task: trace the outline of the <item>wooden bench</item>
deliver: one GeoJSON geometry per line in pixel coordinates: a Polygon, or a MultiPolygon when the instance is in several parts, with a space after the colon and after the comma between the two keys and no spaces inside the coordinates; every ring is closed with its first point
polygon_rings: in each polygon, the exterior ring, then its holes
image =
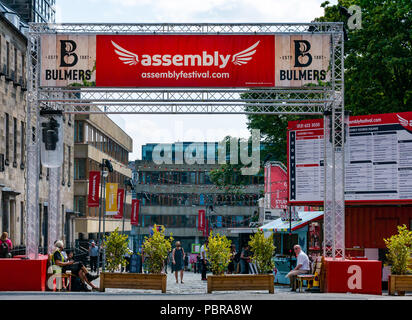
{"type": "Polygon", "coordinates": [[[311,281],[315,280],[316,277],[318,277],[319,285],[320,290],[321,288],[321,278],[323,262],[323,257],[317,257],[312,266],[311,265],[311,270],[313,270],[314,271],[310,274],[304,274],[298,275],[296,276],[296,280],[298,283],[299,288],[299,292],[302,292],[302,285],[303,281],[311,281]],[[317,273],[317,275],[314,274],[317,273]]]}

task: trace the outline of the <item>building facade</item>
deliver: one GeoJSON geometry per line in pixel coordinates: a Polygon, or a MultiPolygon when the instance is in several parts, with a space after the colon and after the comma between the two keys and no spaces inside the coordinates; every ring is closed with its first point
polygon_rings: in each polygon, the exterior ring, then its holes
{"type": "MultiPolygon", "coordinates": [[[[257,176],[249,176],[247,185],[239,186],[236,192],[214,185],[209,176],[210,171],[220,168],[219,163],[189,164],[176,164],[175,150],[190,148],[191,142],[173,144],[167,149],[172,150],[173,164],[157,164],[153,159],[153,149],[156,144],[149,144],[142,146],[142,160],[135,160],[134,171],[136,195],[141,201],[138,227],[133,227],[132,235],[136,240],[133,246],[138,246],[144,237],[150,233],[150,229],[155,225],[164,225],[167,234],[173,234],[173,239],[181,241],[186,252],[191,252],[191,245],[204,242],[204,233],[198,230],[199,221],[198,220],[199,210],[205,210],[210,230],[227,236],[239,248],[239,235],[230,233],[227,228],[248,227],[253,217],[258,214],[258,203],[259,195],[263,187],[263,177],[257,176]]],[[[209,159],[217,160],[217,143],[201,143],[203,147],[205,159],[207,154],[212,155],[209,159]]]]}
{"type": "MultiPolygon", "coordinates": [[[[25,176],[27,164],[25,145],[26,141],[25,131],[26,127],[27,71],[26,55],[27,49],[27,39],[25,35],[28,28],[27,22],[34,21],[33,15],[25,15],[26,1],[0,1],[0,8],[0,145],[0,212],[1,216],[0,231],[7,231],[17,251],[14,253],[23,253],[25,241],[25,232],[26,189],[25,176]],[[23,251],[18,251],[20,246],[23,251]]],[[[73,196],[74,128],[71,116],[66,116],[64,120],[64,164],[61,169],[60,178],[61,187],[60,192],[61,216],[59,235],[65,240],[67,246],[72,246],[74,237],[73,208],[73,196]]],[[[40,252],[46,252],[48,240],[48,223],[49,176],[50,170],[40,165],[39,178],[39,228],[38,232],[40,252]]],[[[54,21],[54,16],[44,21],[45,22],[54,21]]],[[[37,0],[35,5],[41,3],[37,0]]],[[[47,1],[49,5],[52,1],[47,1]]]]}
{"type": "MultiPolygon", "coordinates": [[[[76,220],[76,233],[79,240],[97,239],[99,230],[99,208],[93,207],[88,207],[87,203],[88,197],[88,180],[90,171],[100,171],[102,160],[106,159],[110,160],[113,167],[113,172],[109,173],[105,182],[118,183],[120,188],[125,188],[125,179],[132,179],[132,172],[129,166],[128,156],[132,149],[132,139],[106,115],[98,114],[80,115],[75,115],[74,126],[74,184],[75,188],[74,193],[74,204],[76,212],[80,212],[80,216],[76,220]]],[[[131,201],[132,195],[129,189],[127,193],[125,207],[125,219],[124,228],[125,232],[130,232],[131,228],[130,221],[131,201]]],[[[107,217],[105,223],[105,232],[109,233],[113,231],[117,228],[121,231],[123,228],[123,221],[107,217]]]]}
{"type": "Polygon", "coordinates": [[[55,21],[56,10],[55,8],[56,0],[2,0],[2,2],[17,13],[24,22],[54,23],[55,21]]]}

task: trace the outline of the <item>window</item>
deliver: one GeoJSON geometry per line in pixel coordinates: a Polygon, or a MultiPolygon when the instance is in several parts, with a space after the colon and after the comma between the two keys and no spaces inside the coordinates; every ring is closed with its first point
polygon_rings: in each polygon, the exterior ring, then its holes
{"type": "Polygon", "coordinates": [[[77,143],[83,143],[84,141],[84,123],[81,121],[76,121],[75,125],[74,136],[74,141],[77,143]]]}
{"type": "Polygon", "coordinates": [[[6,42],[6,74],[9,75],[10,73],[10,46],[9,42],[6,42]]]}
{"type": "Polygon", "coordinates": [[[71,180],[71,146],[68,146],[68,185],[70,188],[71,180]]]}
{"type": "Polygon", "coordinates": [[[25,140],[24,142],[25,134],[24,136],[25,131],[24,130],[25,126],[23,121],[21,121],[20,132],[20,143],[21,161],[21,166],[20,166],[23,171],[24,167],[24,163],[25,149],[25,140]]]}
{"type": "Polygon", "coordinates": [[[14,117],[13,120],[13,167],[17,167],[17,118],[14,117]]]}
{"type": "Polygon", "coordinates": [[[74,179],[78,180],[82,180],[86,179],[86,159],[75,159],[74,162],[74,179]]]}
{"type": "Polygon", "coordinates": [[[62,181],[61,183],[64,187],[65,183],[65,167],[66,151],[65,153],[66,149],[64,142],[63,144],[63,155],[62,172],[62,181]]]}
{"type": "Polygon", "coordinates": [[[5,149],[6,147],[5,156],[5,165],[9,165],[9,114],[7,113],[5,113],[5,149]]]}
{"type": "Polygon", "coordinates": [[[76,211],[80,212],[82,216],[84,216],[86,211],[86,197],[82,196],[75,196],[74,199],[74,211],[76,211]]]}

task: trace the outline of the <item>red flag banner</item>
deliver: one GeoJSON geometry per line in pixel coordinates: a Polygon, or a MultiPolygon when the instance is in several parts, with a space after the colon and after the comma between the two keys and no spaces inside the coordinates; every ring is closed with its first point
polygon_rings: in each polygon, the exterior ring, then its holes
{"type": "Polygon", "coordinates": [[[205,209],[204,211],[203,209],[198,211],[198,229],[199,231],[203,231],[204,233],[205,225],[205,209]]]}
{"type": "Polygon", "coordinates": [[[89,180],[88,201],[88,207],[99,207],[99,196],[100,176],[100,171],[90,171],[89,174],[89,180]]]}
{"type": "Polygon", "coordinates": [[[139,206],[139,202],[141,202],[137,199],[132,199],[131,210],[131,225],[133,225],[137,226],[138,224],[139,206]]]}
{"type": "Polygon", "coordinates": [[[118,189],[117,196],[117,203],[118,211],[117,215],[114,216],[115,219],[121,219],[123,218],[124,202],[124,189],[118,189]]]}

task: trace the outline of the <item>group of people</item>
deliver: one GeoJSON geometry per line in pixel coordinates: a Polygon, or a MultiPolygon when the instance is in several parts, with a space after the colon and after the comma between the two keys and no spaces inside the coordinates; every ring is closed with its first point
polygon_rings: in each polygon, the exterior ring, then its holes
{"type": "Polygon", "coordinates": [[[72,281],[71,286],[72,291],[98,291],[98,288],[91,282],[99,277],[96,275],[91,275],[87,269],[81,261],[75,261],[74,257],[74,253],[72,251],[66,252],[64,250],[64,245],[62,240],[58,240],[54,242],[55,248],[52,254],[51,259],[51,266],[54,274],[66,274],[68,270],[72,276],[70,281],[72,281]],[[89,285],[91,289],[88,288],[89,285]]]}

